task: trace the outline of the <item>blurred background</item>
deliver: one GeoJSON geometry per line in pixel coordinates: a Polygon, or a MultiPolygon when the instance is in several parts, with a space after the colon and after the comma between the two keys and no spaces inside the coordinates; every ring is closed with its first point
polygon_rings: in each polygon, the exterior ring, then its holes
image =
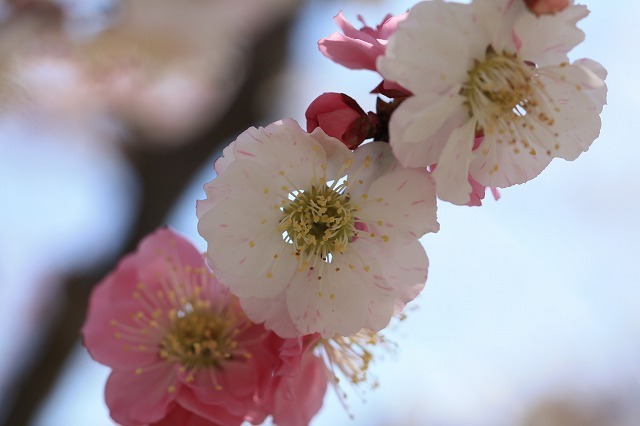
{"type": "MultiPolygon", "coordinates": [[[[5,0],[0,5],[0,424],[48,426],[113,425],[103,401],[103,386],[109,371],[90,359],[77,338],[91,288],[110,270],[122,253],[132,251],[142,237],[164,223],[187,235],[203,250],[206,245],[196,232],[195,200],[205,196],[201,186],[214,177],[212,164],[221,149],[250,125],[264,125],[283,117],[294,117],[304,126],[304,112],[311,101],[324,91],[345,92],[371,111],[376,98],[368,93],[380,80],[373,72],[344,69],[320,55],[315,42],[337,30],[332,18],[340,9],[355,26],[359,13],[374,27],[387,13],[400,14],[413,4],[413,0],[5,0]]],[[[448,426],[636,426],[640,424],[640,172],[640,147],[635,136],[640,108],[640,58],[633,40],[639,36],[640,4],[632,0],[586,0],[592,14],[579,24],[588,38],[572,52],[572,58],[590,57],[608,68],[609,101],[602,115],[602,132],[590,150],[572,164],[556,159],[538,179],[503,191],[499,202],[488,196],[480,209],[439,203],[440,233],[423,238],[431,263],[426,289],[408,308],[408,317],[385,334],[398,345],[395,351],[377,354],[371,370],[381,387],[346,391],[351,420],[331,389],[313,425],[448,426]]]]}

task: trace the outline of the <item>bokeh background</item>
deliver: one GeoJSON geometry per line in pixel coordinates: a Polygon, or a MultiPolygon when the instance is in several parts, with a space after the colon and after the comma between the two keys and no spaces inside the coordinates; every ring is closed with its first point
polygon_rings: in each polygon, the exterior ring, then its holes
{"type": "MultiPolygon", "coordinates": [[[[341,9],[353,23],[359,13],[373,26],[386,14],[406,11],[412,0],[121,0],[6,0],[0,3],[0,424],[48,426],[113,425],[102,397],[108,370],[90,359],[77,338],[90,289],[114,264],[120,253],[133,250],[139,238],[164,223],[189,236],[203,250],[206,245],[196,231],[195,200],[205,196],[201,186],[214,177],[212,164],[220,149],[246,128],[290,116],[304,124],[305,107],[323,91],[345,92],[371,111],[376,99],[367,93],[380,82],[373,72],[346,70],[320,55],[316,41],[337,30],[332,18],[341,9]]],[[[640,4],[632,0],[584,0],[593,13],[579,24],[588,38],[570,54],[574,60],[585,56],[600,61],[608,70],[609,101],[602,115],[602,132],[589,151],[572,163],[556,160],[534,181],[502,191],[498,202],[489,195],[480,209],[439,203],[440,232],[422,239],[431,262],[427,287],[408,309],[408,318],[385,333],[397,346],[393,352],[379,351],[370,371],[380,384],[379,389],[346,389],[349,416],[331,389],[313,425],[538,426],[636,426],[640,424],[640,184],[638,129],[640,106],[640,57],[637,45],[640,4]]]]}

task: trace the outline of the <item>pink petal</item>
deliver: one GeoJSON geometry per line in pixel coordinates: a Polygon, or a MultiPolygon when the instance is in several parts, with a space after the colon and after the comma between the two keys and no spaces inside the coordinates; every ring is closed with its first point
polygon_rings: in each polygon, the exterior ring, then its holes
{"type": "Polygon", "coordinates": [[[116,370],[112,372],[107,381],[105,392],[105,398],[113,419],[124,426],[136,426],[157,421],[161,419],[166,415],[170,405],[175,399],[180,390],[180,384],[177,380],[170,364],[165,364],[164,368],[158,368],[147,371],[141,374],[137,374],[133,371],[126,371],[116,370]]]}
{"type": "Polygon", "coordinates": [[[213,422],[207,419],[187,410],[179,405],[175,405],[163,419],[157,422],[152,423],[150,426],[174,426],[178,425],[183,426],[214,426],[231,425],[234,419],[229,418],[227,423],[223,423],[213,422]]]}
{"type": "Polygon", "coordinates": [[[336,32],[328,37],[320,40],[317,45],[323,55],[335,62],[350,69],[363,69],[376,70],[376,58],[384,52],[382,50],[364,41],[350,38],[336,32]]]}
{"type": "Polygon", "coordinates": [[[134,298],[134,294],[138,291],[137,285],[139,281],[137,267],[137,260],[135,256],[129,255],[120,262],[115,271],[106,277],[93,291],[89,303],[87,319],[82,329],[83,342],[93,357],[99,362],[115,368],[133,368],[144,367],[159,361],[154,347],[157,342],[151,335],[143,335],[135,331],[144,328],[133,319],[131,315],[141,312],[149,314],[146,307],[139,300],[134,298]],[[123,326],[134,332],[125,332],[123,326]],[[144,345],[146,350],[140,350],[140,345],[144,345]]]}
{"type": "Polygon", "coordinates": [[[136,258],[138,265],[138,279],[147,285],[150,289],[161,288],[158,277],[160,275],[168,277],[175,276],[180,281],[185,281],[185,266],[191,270],[204,267],[205,263],[201,254],[191,242],[168,228],[161,228],[142,240],[136,253],[136,258]]]}
{"type": "Polygon", "coordinates": [[[319,41],[318,46],[323,55],[337,63],[351,69],[363,69],[376,70],[376,58],[380,55],[384,53],[384,48],[376,36],[371,34],[366,31],[355,29],[345,18],[341,12],[333,18],[344,34],[337,32],[319,41]]]}
{"type": "MultiPolygon", "coordinates": [[[[91,355],[96,361],[113,368],[124,368],[133,369],[145,367],[158,362],[162,362],[158,356],[158,339],[151,335],[133,332],[128,330],[139,330],[143,328],[134,322],[131,316],[144,310],[137,301],[132,300],[128,302],[122,302],[99,308],[91,307],[89,313],[89,319],[82,328],[83,341],[91,355]]],[[[97,289],[93,292],[91,304],[104,303],[106,300],[99,300],[102,292],[97,289]]]]}
{"type": "MultiPolygon", "coordinates": [[[[208,404],[201,401],[188,389],[184,389],[180,394],[178,398],[178,404],[186,410],[217,425],[222,425],[226,426],[239,425],[243,422],[244,414],[233,414],[228,411],[226,405],[212,404],[208,404]]],[[[212,399],[216,398],[216,393],[212,392],[211,397],[212,399]]],[[[200,424],[196,423],[197,426],[204,426],[208,423],[200,424]]]]}
{"type": "Polygon", "coordinates": [[[323,361],[315,356],[305,356],[300,373],[291,379],[282,379],[279,388],[275,390],[275,395],[272,412],[274,423],[280,426],[301,426],[308,425],[313,416],[318,412],[322,405],[327,386],[327,374],[323,361]]]}
{"type": "Polygon", "coordinates": [[[339,12],[334,18],[334,20],[338,26],[343,32],[345,36],[354,39],[360,39],[371,44],[377,43],[377,38],[374,36],[366,33],[361,30],[358,30],[346,20],[343,13],[339,12]]]}
{"type": "Polygon", "coordinates": [[[221,370],[214,367],[200,369],[192,372],[194,380],[187,385],[195,398],[216,412],[220,407],[224,407],[226,411],[234,415],[243,415],[248,411],[253,399],[253,393],[258,380],[255,369],[248,362],[227,362],[221,370]]]}

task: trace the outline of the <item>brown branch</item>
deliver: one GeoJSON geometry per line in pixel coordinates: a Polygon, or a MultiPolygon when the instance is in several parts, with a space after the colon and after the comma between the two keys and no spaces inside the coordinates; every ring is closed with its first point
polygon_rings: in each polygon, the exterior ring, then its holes
{"type": "MultiPolygon", "coordinates": [[[[139,147],[152,145],[152,143],[135,144],[129,156],[138,173],[143,191],[141,207],[126,241],[124,253],[132,251],[143,237],[162,224],[175,202],[194,175],[221,145],[248,127],[257,123],[264,114],[258,94],[284,63],[288,34],[295,11],[291,11],[291,15],[276,23],[262,34],[251,48],[247,57],[247,75],[236,97],[229,106],[228,111],[213,125],[187,143],[176,148],[156,151],[139,147]]],[[[5,401],[5,418],[0,420],[4,426],[27,426],[51,390],[65,361],[74,345],[78,342],[79,332],[85,317],[88,297],[92,288],[113,266],[118,259],[110,259],[93,271],[69,278],[64,286],[62,308],[51,321],[49,329],[32,364],[9,388],[14,401],[5,401]]]]}

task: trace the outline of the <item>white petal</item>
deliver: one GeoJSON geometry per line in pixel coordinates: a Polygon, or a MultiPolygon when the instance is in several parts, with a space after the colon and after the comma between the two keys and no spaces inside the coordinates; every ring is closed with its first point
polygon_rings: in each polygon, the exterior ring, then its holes
{"type": "Polygon", "coordinates": [[[227,203],[221,204],[203,216],[199,223],[198,230],[208,242],[207,254],[210,264],[222,282],[230,288],[233,293],[240,297],[273,297],[285,289],[297,268],[297,260],[288,243],[284,242],[277,228],[278,221],[270,220],[263,224],[256,220],[257,205],[245,199],[233,198],[227,203]],[[244,213],[240,211],[244,208],[255,209],[244,213]]]}
{"type": "MultiPolygon", "coordinates": [[[[601,109],[589,92],[580,83],[576,78],[572,79],[570,75],[566,80],[551,80],[546,83],[548,91],[553,94],[556,105],[560,110],[554,116],[556,122],[553,129],[558,133],[556,140],[558,147],[554,150],[552,155],[569,160],[574,160],[583,152],[588,150],[591,144],[599,135],[601,124],[599,113],[601,109]]],[[[566,71],[576,71],[581,74],[577,67],[571,66],[566,71]]],[[[570,72],[575,77],[577,72],[570,72]]]]}
{"type": "Polygon", "coordinates": [[[289,179],[295,182],[307,182],[309,176],[322,176],[322,166],[327,161],[324,149],[315,139],[301,129],[295,121],[288,119],[271,124],[264,128],[257,129],[251,128],[241,134],[232,145],[236,160],[249,160],[261,165],[267,169],[275,172],[284,171],[289,179]]]}
{"type": "Polygon", "coordinates": [[[514,26],[515,36],[522,42],[517,55],[524,60],[531,61],[540,67],[552,64],[559,64],[567,61],[567,53],[584,40],[585,36],[583,31],[576,27],[576,22],[588,15],[587,7],[582,5],[576,6],[572,5],[561,12],[551,15],[536,16],[532,13],[523,13],[514,26]]]}
{"type": "Polygon", "coordinates": [[[437,194],[440,199],[460,205],[464,205],[469,201],[472,188],[468,181],[469,166],[474,156],[472,149],[474,144],[475,130],[476,124],[475,120],[469,120],[467,123],[453,131],[439,159],[437,167],[433,173],[433,177],[436,183],[437,194]]]}
{"type": "Polygon", "coordinates": [[[231,143],[224,148],[221,156],[215,161],[214,168],[216,174],[222,174],[229,164],[236,160],[234,152],[234,143],[231,143]]]}
{"type": "MultiPolygon", "coordinates": [[[[604,82],[607,76],[607,70],[599,63],[593,60],[584,58],[574,62],[573,66],[579,66],[587,70],[602,81],[597,84],[590,83],[590,87],[585,87],[585,88],[594,100],[599,112],[602,112],[602,108],[606,104],[607,98],[607,86],[604,82]]],[[[591,81],[594,82],[595,80],[592,76],[591,81]]]]}
{"type": "Polygon", "coordinates": [[[282,338],[291,338],[298,337],[300,333],[292,321],[286,303],[286,295],[283,291],[283,293],[275,297],[267,299],[251,298],[240,298],[242,308],[250,320],[256,323],[263,323],[266,328],[273,331],[282,338]]]}
{"type": "Polygon", "coordinates": [[[408,302],[412,301],[420,292],[426,284],[429,261],[423,246],[418,240],[396,238],[384,244],[371,245],[371,249],[374,254],[380,261],[381,272],[391,287],[393,287],[396,293],[395,313],[400,312],[408,302]]]}
{"type": "Polygon", "coordinates": [[[596,75],[599,78],[603,81],[605,80],[608,74],[607,70],[598,62],[587,58],[583,58],[574,62],[574,65],[579,65],[586,68],[596,75]]]}
{"type": "Polygon", "coordinates": [[[219,201],[223,199],[229,194],[230,190],[229,185],[223,184],[218,184],[217,179],[214,180],[204,185],[204,189],[206,194],[207,194],[207,198],[203,200],[196,200],[196,213],[199,220],[207,211],[208,211],[216,205],[219,201]]]}
{"type": "Polygon", "coordinates": [[[472,14],[473,10],[467,5],[440,0],[433,0],[426,2],[421,2],[412,7],[409,12],[409,18],[419,23],[428,24],[438,23],[445,26],[455,27],[459,29],[464,29],[468,24],[468,22],[473,20],[472,14]]]}
{"type": "Polygon", "coordinates": [[[211,265],[224,283],[238,296],[268,297],[280,293],[286,286],[297,267],[297,262],[290,245],[284,241],[278,227],[282,212],[277,208],[279,200],[276,190],[268,187],[271,183],[270,174],[260,166],[249,161],[236,161],[226,169],[223,177],[247,187],[229,193],[200,215],[198,231],[208,242],[207,254],[211,265]]]}
{"type": "Polygon", "coordinates": [[[353,160],[353,152],[346,147],[346,145],[337,139],[326,135],[322,129],[318,127],[309,135],[323,147],[327,160],[324,172],[324,177],[329,181],[342,178],[345,174],[346,170],[353,160]]]}
{"type": "Polygon", "coordinates": [[[428,232],[436,232],[440,229],[436,217],[436,201],[434,184],[428,172],[422,169],[402,169],[381,177],[373,183],[365,197],[361,196],[359,200],[353,199],[354,204],[358,204],[359,210],[358,217],[363,223],[378,226],[382,234],[371,237],[382,241],[399,236],[416,239],[428,232]]]}
{"type": "Polygon", "coordinates": [[[360,257],[367,259],[367,271],[362,273],[366,280],[364,297],[367,299],[367,310],[365,322],[363,327],[375,331],[379,331],[386,327],[395,311],[395,307],[397,291],[385,277],[382,270],[383,263],[387,262],[387,259],[378,259],[368,256],[368,252],[363,250],[363,246],[369,246],[368,241],[362,239],[355,241],[353,249],[359,252],[360,257]]]}
{"type": "Polygon", "coordinates": [[[482,47],[483,51],[489,44],[493,46],[494,50],[499,52],[504,51],[514,52],[516,47],[516,43],[512,36],[513,26],[518,17],[528,13],[525,8],[523,0],[485,0],[481,1],[475,1],[471,4],[478,22],[479,32],[482,36],[477,37],[488,40],[482,47]]]}
{"type": "Polygon", "coordinates": [[[357,198],[367,191],[373,182],[382,175],[389,173],[402,167],[395,158],[388,143],[384,142],[372,142],[360,146],[353,152],[353,161],[350,168],[347,170],[349,186],[348,184],[348,191],[351,197],[357,198]]]}
{"type": "Polygon", "coordinates": [[[430,94],[432,95],[413,96],[403,102],[393,114],[389,126],[391,146],[396,157],[404,167],[425,167],[437,163],[446,142],[452,131],[463,124],[468,118],[468,112],[463,103],[465,99],[458,94],[460,86],[456,86],[453,90],[444,95],[430,94]]]}
{"type": "Polygon", "coordinates": [[[544,127],[540,127],[526,139],[532,144],[526,149],[520,145],[511,145],[503,142],[498,144],[495,134],[486,136],[476,151],[476,155],[470,166],[470,175],[484,186],[497,187],[503,188],[528,181],[538,175],[548,165],[552,158],[545,153],[547,149],[541,146],[542,142],[546,144],[553,143],[554,139],[551,133],[544,127]]]}
{"type": "Polygon", "coordinates": [[[310,271],[304,278],[300,273],[287,291],[287,304],[292,320],[301,334],[321,333],[323,337],[331,337],[336,333],[347,336],[354,334],[364,326],[367,304],[365,289],[367,284],[367,274],[362,268],[361,262],[349,250],[343,255],[334,257],[334,262],[325,264],[321,270],[310,271]]]}
{"type": "Polygon", "coordinates": [[[372,244],[364,239],[356,241],[358,251],[363,258],[370,259],[375,272],[368,293],[371,298],[369,302],[369,312],[366,327],[375,330],[379,330],[385,327],[393,314],[401,311],[407,303],[414,299],[424,287],[427,277],[428,261],[425,251],[420,242],[414,239],[405,239],[397,238],[382,244],[372,244]]]}
{"type": "Polygon", "coordinates": [[[439,1],[422,2],[412,8],[405,20],[399,24],[395,33],[391,36],[387,45],[385,55],[378,58],[377,65],[378,70],[386,79],[397,82],[417,95],[432,92],[443,93],[452,86],[464,82],[466,78],[466,72],[472,63],[469,51],[469,27],[472,23],[469,6],[463,5],[455,5],[439,1]]]}

